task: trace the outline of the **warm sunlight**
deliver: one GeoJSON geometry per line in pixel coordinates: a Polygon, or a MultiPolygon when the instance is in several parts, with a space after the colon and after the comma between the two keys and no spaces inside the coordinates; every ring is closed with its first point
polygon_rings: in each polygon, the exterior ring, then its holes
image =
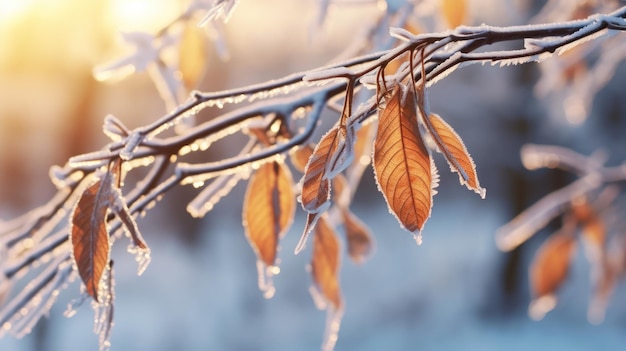
{"type": "Polygon", "coordinates": [[[4,23],[11,20],[16,18],[25,13],[31,7],[36,4],[37,0],[0,0],[0,23],[4,23]]]}
{"type": "Polygon", "coordinates": [[[163,0],[159,1],[147,0],[110,0],[111,11],[112,17],[115,27],[122,31],[143,31],[152,32],[157,31],[178,15],[183,10],[182,1],[176,0],[163,0]]]}

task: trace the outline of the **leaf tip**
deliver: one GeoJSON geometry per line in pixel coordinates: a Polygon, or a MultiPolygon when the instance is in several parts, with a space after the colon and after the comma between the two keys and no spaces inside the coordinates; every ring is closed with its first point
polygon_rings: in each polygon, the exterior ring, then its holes
{"type": "Polygon", "coordinates": [[[486,189],[479,186],[478,186],[473,190],[482,198],[480,199],[485,199],[486,197],[486,189]]]}

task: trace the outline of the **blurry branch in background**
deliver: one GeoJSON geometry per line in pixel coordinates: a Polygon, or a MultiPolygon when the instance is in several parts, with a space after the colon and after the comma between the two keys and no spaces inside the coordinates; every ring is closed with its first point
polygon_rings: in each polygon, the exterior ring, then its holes
{"type": "Polygon", "coordinates": [[[626,272],[626,239],[625,224],[623,220],[624,204],[623,185],[626,181],[626,163],[613,167],[604,167],[604,155],[598,154],[587,157],[565,148],[554,146],[526,145],[521,151],[523,165],[530,170],[545,168],[559,168],[574,174],[579,178],[568,185],[545,196],[504,226],[499,229],[496,235],[497,244],[504,251],[513,250],[539,231],[555,218],[560,216],[562,220],[562,227],[547,239],[537,253],[531,267],[530,276],[531,290],[535,299],[530,303],[529,314],[533,319],[540,319],[557,305],[556,291],[565,280],[577,245],[581,243],[591,266],[593,293],[588,310],[588,320],[593,323],[599,323],[603,320],[609,298],[619,278],[623,278],[626,272]]]}
{"type": "MultiPolygon", "coordinates": [[[[81,297],[69,307],[68,316],[85,300],[90,299],[97,314],[101,349],[108,349],[113,309],[113,272],[109,246],[125,236],[129,238],[128,250],[136,256],[140,275],[150,262],[150,251],[134,220],[152,208],[168,191],[183,184],[201,189],[186,209],[194,217],[203,217],[239,182],[249,179],[242,220],[246,235],[258,258],[259,286],[267,298],[273,296],[272,276],[278,272],[276,254],[279,241],[293,221],[296,195],[307,215],[306,226],[296,252],[303,249],[311,232],[313,292],[317,305],[329,311],[323,349],[333,349],[344,308],[338,278],[340,255],[337,228],[343,226],[348,254],[357,263],[364,261],[372,250],[373,241],[367,227],[348,209],[365,168],[373,162],[379,187],[399,223],[421,241],[421,232],[431,210],[438,178],[431,156],[433,150],[442,153],[462,184],[484,197],[473,162],[459,135],[439,116],[430,112],[427,89],[458,68],[472,63],[510,65],[541,61],[626,29],[626,7],[574,21],[508,27],[458,26],[464,17],[458,7],[443,6],[444,17],[457,28],[445,32],[416,34],[405,29],[415,6],[411,2],[382,12],[367,35],[341,63],[263,83],[221,92],[192,92],[184,103],[181,98],[197,85],[203,72],[202,43],[192,18],[202,14],[201,24],[213,25],[216,19],[227,19],[237,1],[196,1],[192,2],[188,10],[157,34],[133,33],[123,36],[136,47],[136,53],[95,71],[96,78],[103,79],[125,72],[149,69],[170,112],[147,125],[131,130],[113,115],[105,117],[103,131],[112,141],[97,151],[73,157],[62,167],[52,167],[49,175],[59,191],[47,204],[9,222],[0,223],[0,297],[5,298],[0,313],[0,336],[9,333],[19,336],[27,334],[40,317],[47,313],[61,290],[78,276],[81,280],[81,297]],[[190,155],[205,155],[216,141],[242,136],[247,140],[233,156],[216,161],[197,162],[190,155]],[[315,146],[313,134],[319,134],[323,117],[336,121],[315,146]],[[179,48],[176,61],[165,60],[165,49],[179,48]],[[23,279],[29,283],[16,294],[10,294],[11,287],[23,279]],[[213,119],[201,120],[199,111],[210,110],[219,114],[213,119]],[[294,186],[292,171],[303,173],[302,180],[294,186]],[[229,112],[219,112],[226,105],[233,105],[229,112]],[[139,177],[126,177],[131,171],[139,177]],[[407,213],[405,203],[412,203],[407,213]]],[[[596,168],[596,161],[588,159],[580,182],[569,195],[582,196],[621,175],[620,170],[596,168]]],[[[580,168],[583,164],[563,162],[580,168]]]]}

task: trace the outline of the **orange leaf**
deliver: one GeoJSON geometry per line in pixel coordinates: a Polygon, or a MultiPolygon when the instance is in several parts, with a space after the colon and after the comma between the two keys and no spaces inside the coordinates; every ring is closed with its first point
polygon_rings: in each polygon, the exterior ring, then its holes
{"type": "Polygon", "coordinates": [[[419,234],[430,215],[436,179],[434,166],[422,139],[418,125],[415,95],[398,85],[394,89],[390,98],[380,115],[378,125],[378,133],[374,142],[374,170],[379,189],[382,193],[391,211],[408,231],[419,234]]]}
{"type": "Polygon", "coordinates": [[[111,202],[112,191],[111,180],[112,174],[108,171],[104,178],[89,186],[82,194],[73,212],[71,224],[71,241],[73,249],[73,255],[79,275],[85,285],[87,293],[98,302],[98,289],[103,272],[109,260],[109,236],[106,224],[106,219],[108,208],[111,202]]]}
{"type": "Polygon", "coordinates": [[[305,169],[302,184],[301,201],[303,209],[310,213],[322,212],[328,208],[330,197],[330,185],[326,175],[326,170],[329,163],[337,149],[340,133],[338,128],[333,128],[322,137],[313,152],[305,169]]]}
{"type": "Polygon", "coordinates": [[[576,247],[575,237],[572,232],[565,228],[549,237],[537,252],[531,266],[530,275],[531,290],[535,297],[540,298],[544,296],[553,295],[563,282],[567,276],[572,256],[576,247]]]}
{"type": "Polygon", "coordinates": [[[294,217],[295,201],[293,190],[293,183],[289,169],[277,161],[264,163],[254,174],[251,178],[246,192],[243,207],[243,223],[247,239],[261,261],[267,266],[273,266],[276,259],[278,242],[288,229],[294,217]]]}
{"type": "Polygon", "coordinates": [[[441,13],[445,21],[449,28],[455,28],[463,24],[465,20],[467,11],[466,8],[466,0],[441,0],[441,13]]]}
{"type": "Polygon", "coordinates": [[[324,219],[320,218],[317,224],[313,241],[313,253],[311,265],[313,279],[315,286],[325,300],[332,305],[335,310],[339,310],[342,305],[340,286],[338,278],[339,265],[340,261],[339,256],[339,243],[334,229],[328,225],[324,219]]]}
{"type": "Polygon", "coordinates": [[[372,236],[369,229],[367,227],[357,216],[348,209],[342,209],[342,214],[348,249],[349,256],[355,263],[360,264],[364,262],[370,255],[373,247],[373,243],[372,236]]]}
{"type": "Polygon", "coordinates": [[[450,125],[445,122],[438,114],[431,114],[429,120],[426,124],[428,129],[434,140],[439,150],[445,157],[452,171],[459,173],[459,180],[461,184],[472,190],[484,198],[486,193],[485,189],[481,188],[478,180],[475,165],[462,140],[450,125]]]}
{"type": "Polygon", "coordinates": [[[201,29],[193,21],[189,21],[183,30],[179,50],[179,68],[185,87],[189,90],[196,89],[205,71],[207,58],[206,51],[206,41],[201,29]]]}

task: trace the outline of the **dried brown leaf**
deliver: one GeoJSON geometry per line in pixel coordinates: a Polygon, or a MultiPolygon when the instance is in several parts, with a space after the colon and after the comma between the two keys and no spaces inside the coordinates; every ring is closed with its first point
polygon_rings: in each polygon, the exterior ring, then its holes
{"type": "Polygon", "coordinates": [[[459,173],[459,180],[461,184],[472,190],[484,198],[486,193],[485,189],[480,187],[475,165],[472,158],[466,148],[462,140],[452,127],[437,114],[431,114],[427,126],[439,150],[445,157],[452,171],[459,173]]]}
{"type": "Polygon", "coordinates": [[[355,263],[360,264],[364,262],[370,256],[374,245],[371,233],[368,227],[353,213],[347,208],[343,208],[341,212],[344,224],[344,227],[349,256],[355,263]]]}
{"type": "Polygon", "coordinates": [[[315,229],[315,233],[313,241],[313,253],[311,265],[313,281],[315,286],[325,300],[336,310],[340,310],[342,306],[342,302],[340,286],[338,277],[340,261],[339,252],[339,242],[336,234],[333,228],[322,218],[320,218],[315,229]]]}
{"type": "Polygon", "coordinates": [[[326,176],[327,167],[337,149],[340,136],[339,128],[333,128],[322,137],[313,152],[305,169],[302,184],[301,201],[303,209],[310,213],[322,212],[328,208],[330,197],[330,185],[326,176]]]}
{"type": "Polygon", "coordinates": [[[268,266],[274,265],[276,258],[279,239],[286,233],[293,220],[295,209],[295,198],[293,190],[293,183],[290,171],[283,163],[273,161],[261,165],[251,178],[245,196],[243,208],[243,222],[247,239],[261,261],[268,266]]]}
{"type": "Polygon", "coordinates": [[[193,21],[189,21],[185,26],[181,35],[179,50],[179,70],[182,76],[183,83],[188,90],[196,89],[202,77],[205,72],[206,66],[207,55],[205,38],[201,28],[196,25],[193,21]]]}
{"type": "Polygon", "coordinates": [[[85,285],[87,293],[98,302],[98,289],[103,272],[109,260],[109,236],[106,224],[106,218],[112,195],[111,179],[112,175],[108,171],[105,177],[88,187],[81,196],[75,208],[71,218],[71,240],[73,251],[73,255],[79,275],[85,285]]]}
{"type": "Polygon", "coordinates": [[[564,281],[567,276],[571,259],[576,247],[575,236],[568,230],[562,230],[550,236],[543,244],[537,252],[531,266],[530,275],[531,288],[532,292],[535,297],[540,297],[554,294],[564,281]]]}
{"type": "Polygon", "coordinates": [[[397,85],[394,89],[390,98],[380,115],[378,125],[378,132],[374,142],[374,169],[379,189],[382,193],[391,211],[397,218],[403,227],[412,233],[419,233],[422,229],[431,212],[434,189],[436,183],[434,166],[421,136],[417,121],[416,100],[414,94],[409,92],[397,85]]]}
{"type": "Polygon", "coordinates": [[[455,28],[463,24],[464,24],[467,14],[467,8],[466,0],[441,0],[441,13],[446,23],[449,28],[455,28]]]}

